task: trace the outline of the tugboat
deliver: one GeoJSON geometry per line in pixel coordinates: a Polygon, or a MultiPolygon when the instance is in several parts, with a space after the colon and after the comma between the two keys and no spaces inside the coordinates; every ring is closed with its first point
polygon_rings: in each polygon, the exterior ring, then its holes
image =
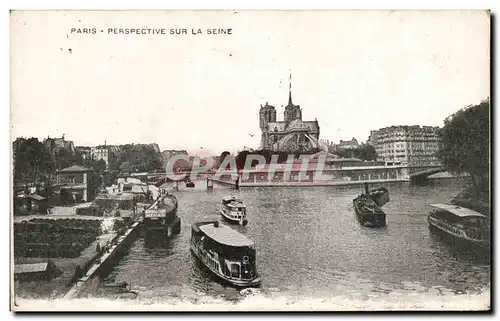
{"type": "Polygon", "coordinates": [[[168,193],[164,194],[160,194],[156,200],[147,208],[143,212],[143,225],[148,236],[151,234],[160,234],[170,238],[180,233],[181,225],[181,219],[177,216],[178,202],[177,198],[173,195],[168,193]]]}
{"type": "Polygon", "coordinates": [[[195,186],[194,182],[193,182],[188,178],[186,176],[186,179],[185,183],[187,188],[194,188],[195,186]]]}
{"type": "Polygon", "coordinates": [[[357,197],[353,201],[354,209],[356,213],[357,218],[361,225],[371,227],[382,227],[386,226],[386,213],[380,208],[384,205],[389,201],[389,191],[385,188],[381,188],[375,189],[371,191],[368,190],[368,184],[365,183],[365,193],[357,197]]]}
{"type": "Polygon", "coordinates": [[[246,218],[246,207],[242,200],[237,198],[233,196],[223,197],[220,207],[220,213],[224,219],[231,223],[240,224],[246,226],[248,222],[246,218]]]}
{"type": "Polygon", "coordinates": [[[224,281],[232,285],[239,287],[250,287],[259,286],[261,281],[256,268],[256,254],[254,242],[228,226],[221,224],[217,221],[208,221],[204,222],[197,222],[192,225],[190,248],[194,255],[215,275],[224,281]]]}
{"type": "Polygon", "coordinates": [[[490,231],[490,221],[488,217],[473,210],[455,205],[445,204],[430,204],[432,208],[428,217],[428,223],[431,230],[439,232],[452,239],[456,243],[461,243],[464,245],[482,249],[489,249],[491,236],[490,231]]]}

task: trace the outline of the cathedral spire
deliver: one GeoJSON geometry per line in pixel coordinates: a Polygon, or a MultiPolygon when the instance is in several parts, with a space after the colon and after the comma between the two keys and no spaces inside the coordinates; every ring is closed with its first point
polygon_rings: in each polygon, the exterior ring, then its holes
{"type": "Polygon", "coordinates": [[[289,97],[288,106],[293,106],[292,100],[291,85],[291,72],[290,70],[289,85],[289,97]]]}

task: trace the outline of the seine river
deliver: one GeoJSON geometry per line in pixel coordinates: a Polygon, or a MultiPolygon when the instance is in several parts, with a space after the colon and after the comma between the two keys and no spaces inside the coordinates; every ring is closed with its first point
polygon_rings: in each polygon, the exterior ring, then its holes
{"type": "Polygon", "coordinates": [[[249,224],[245,227],[234,227],[255,241],[257,250],[257,262],[262,281],[261,295],[284,296],[288,298],[311,298],[335,295],[346,297],[383,297],[389,295],[397,295],[431,293],[437,295],[477,294],[490,286],[490,259],[454,248],[430,232],[426,220],[430,203],[447,202],[466,186],[465,181],[456,179],[433,180],[429,186],[411,186],[407,183],[384,184],[390,191],[391,201],[384,206],[387,217],[387,228],[371,229],[359,225],[352,208],[352,200],[362,189],[358,186],[341,187],[279,188],[244,188],[239,191],[215,185],[215,189],[211,192],[204,190],[205,182],[198,182],[194,190],[182,189],[176,193],[179,199],[179,215],[182,220],[182,232],[169,242],[150,246],[140,239],[133,244],[129,252],[101,283],[105,284],[126,281],[138,292],[140,297],[153,300],[168,297],[184,299],[197,298],[201,295],[219,300],[238,301],[243,297],[237,289],[221,285],[198,264],[188,249],[192,222],[208,219],[220,219],[215,209],[224,195],[237,194],[247,203],[249,224]]]}

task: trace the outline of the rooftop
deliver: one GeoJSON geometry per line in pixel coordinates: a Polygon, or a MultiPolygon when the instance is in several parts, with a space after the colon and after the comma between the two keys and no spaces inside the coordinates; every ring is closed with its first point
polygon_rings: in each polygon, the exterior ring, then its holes
{"type": "Polygon", "coordinates": [[[486,216],[475,211],[470,209],[454,205],[448,204],[432,204],[429,206],[439,209],[444,210],[457,216],[462,217],[482,217],[486,218],[486,216]]]}
{"type": "Polygon", "coordinates": [[[250,247],[254,245],[254,242],[242,234],[223,224],[219,224],[216,228],[213,223],[199,226],[199,229],[207,235],[208,237],[221,244],[237,247],[242,247],[246,246],[250,247]]]}
{"type": "Polygon", "coordinates": [[[45,198],[37,194],[31,194],[26,197],[31,198],[35,200],[40,201],[45,200],[45,198]]]}
{"type": "Polygon", "coordinates": [[[74,165],[63,169],[57,172],[87,172],[92,170],[85,167],[77,165],[74,165]]]}
{"type": "Polygon", "coordinates": [[[30,273],[43,272],[47,270],[48,266],[48,262],[41,262],[43,263],[38,263],[20,264],[16,264],[14,268],[15,274],[30,273]]]}

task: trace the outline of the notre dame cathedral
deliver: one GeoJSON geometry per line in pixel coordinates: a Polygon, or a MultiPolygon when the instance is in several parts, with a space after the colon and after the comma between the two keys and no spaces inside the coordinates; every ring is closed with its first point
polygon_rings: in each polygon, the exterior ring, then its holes
{"type": "Polygon", "coordinates": [[[294,105],[292,101],[291,84],[290,82],[288,105],[285,107],[284,116],[284,121],[277,121],[276,116],[276,111],[275,107],[268,104],[262,105],[259,112],[261,135],[261,148],[273,151],[301,152],[310,150],[314,148],[321,148],[319,140],[320,128],[317,120],[313,121],[302,121],[302,111],[299,105],[294,105]]]}

